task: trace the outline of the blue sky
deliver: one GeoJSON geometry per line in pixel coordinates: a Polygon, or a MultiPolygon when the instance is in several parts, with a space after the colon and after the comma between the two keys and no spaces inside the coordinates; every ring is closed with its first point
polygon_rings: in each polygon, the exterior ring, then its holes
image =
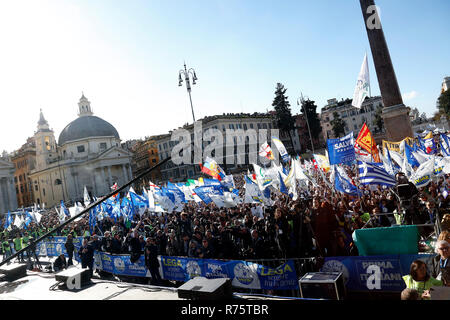
{"type": "MultiPolygon", "coordinates": [[[[0,149],[11,151],[20,147],[35,131],[40,107],[57,137],[62,129],[77,116],[77,103],[83,91],[91,102],[95,114],[112,123],[124,140],[165,133],[192,120],[186,86],[178,87],[178,72],[184,61],[195,70],[199,79],[191,92],[196,118],[227,112],[264,112],[271,108],[277,81],[285,85],[294,114],[299,112],[296,102],[301,93],[315,101],[319,111],[330,98],[351,98],[364,54],[368,52],[372,95],[380,94],[360,7],[358,0],[332,1],[278,1],[198,0],[194,1],[46,0],[18,0],[0,3],[0,35],[5,49],[0,54],[0,87],[2,91],[2,112],[0,149]]],[[[450,2],[445,0],[418,1],[378,0],[384,31],[405,104],[432,116],[443,78],[450,75],[450,41],[448,41],[450,2]]]]}

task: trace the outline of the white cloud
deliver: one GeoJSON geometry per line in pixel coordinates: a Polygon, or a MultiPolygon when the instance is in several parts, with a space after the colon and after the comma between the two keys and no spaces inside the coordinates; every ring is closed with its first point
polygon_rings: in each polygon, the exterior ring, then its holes
{"type": "Polygon", "coordinates": [[[413,91],[405,93],[402,95],[403,99],[403,100],[408,101],[406,100],[411,100],[417,97],[418,96],[418,92],[413,90],[413,91]]]}

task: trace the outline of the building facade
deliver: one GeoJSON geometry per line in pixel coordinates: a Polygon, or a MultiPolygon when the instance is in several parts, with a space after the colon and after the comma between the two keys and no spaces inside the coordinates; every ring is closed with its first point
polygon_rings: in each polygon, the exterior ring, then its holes
{"type": "Polygon", "coordinates": [[[376,116],[377,109],[383,107],[382,97],[380,96],[366,98],[360,109],[352,106],[352,100],[348,99],[339,101],[332,99],[328,100],[327,105],[322,108],[320,117],[324,142],[325,141],[332,138],[336,138],[333,131],[333,127],[331,123],[334,118],[333,113],[337,112],[339,116],[345,123],[345,135],[353,131],[354,135],[357,135],[365,122],[373,134],[377,134],[380,130],[373,124],[376,116]]]}
{"type": "Polygon", "coordinates": [[[204,161],[207,155],[212,157],[228,174],[244,171],[251,167],[251,156],[249,156],[251,150],[256,150],[255,162],[261,165],[269,163],[257,154],[262,143],[267,142],[271,145],[275,155],[278,159],[278,153],[276,148],[271,142],[271,135],[280,136],[275,126],[272,115],[262,113],[242,114],[226,114],[207,117],[196,122],[196,126],[191,124],[165,134],[154,137],[158,150],[159,159],[163,160],[171,156],[171,160],[164,164],[161,169],[161,179],[159,183],[168,181],[179,182],[198,178],[202,175],[199,163],[204,161]],[[191,148],[190,163],[174,164],[173,149],[181,140],[171,140],[175,133],[180,130],[184,130],[190,134],[191,148]],[[214,147],[217,143],[222,145],[222,154],[215,154],[214,147]],[[216,135],[220,131],[221,137],[216,140],[216,135]],[[227,141],[229,150],[227,152],[227,141]]]}
{"type": "Polygon", "coordinates": [[[119,133],[109,122],[93,115],[92,108],[87,98],[83,95],[78,104],[78,118],[67,125],[60,134],[57,143],[53,132],[41,112],[37,131],[34,136],[36,147],[36,168],[30,174],[34,189],[35,199],[38,204],[44,203],[48,206],[52,206],[62,201],[82,201],[85,186],[91,196],[99,197],[111,192],[111,186],[115,183],[122,185],[132,179],[131,162],[131,154],[121,147],[119,133]]]}
{"type": "MultiPolygon", "coordinates": [[[[131,151],[133,155],[131,164],[133,175],[137,176],[154,166],[159,162],[158,150],[156,144],[156,142],[153,137],[149,137],[144,140],[140,140],[133,144],[130,151],[131,151]]],[[[158,168],[149,174],[145,176],[142,182],[145,187],[149,181],[157,181],[161,179],[160,173],[160,169],[158,168]]]]}
{"type": "Polygon", "coordinates": [[[17,205],[17,199],[14,184],[14,177],[15,169],[14,165],[6,155],[2,156],[4,157],[0,157],[0,214],[4,214],[10,211],[16,210],[18,206],[17,205]]]}
{"type": "Polygon", "coordinates": [[[298,114],[294,116],[295,122],[296,131],[299,141],[300,149],[303,154],[308,151],[312,151],[311,142],[312,137],[312,142],[315,150],[323,148],[325,143],[324,139],[322,134],[316,135],[317,136],[312,135],[310,136],[308,129],[308,125],[305,116],[302,114],[298,114]]]}
{"type": "Polygon", "coordinates": [[[36,165],[36,155],[35,140],[32,138],[28,138],[27,142],[18,150],[11,154],[11,161],[14,165],[16,169],[14,179],[15,186],[17,197],[17,202],[19,207],[30,207],[35,203],[33,183],[30,177],[30,172],[35,169],[36,165]]]}

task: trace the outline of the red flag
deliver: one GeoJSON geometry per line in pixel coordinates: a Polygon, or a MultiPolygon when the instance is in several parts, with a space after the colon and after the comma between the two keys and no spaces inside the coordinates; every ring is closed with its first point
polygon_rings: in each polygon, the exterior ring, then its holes
{"type": "Polygon", "coordinates": [[[381,160],[379,156],[379,152],[376,145],[375,141],[372,136],[370,130],[366,124],[365,122],[355,142],[355,144],[357,144],[363,149],[371,153],[372,157],[375,162],[381,162],[381,160]]]}

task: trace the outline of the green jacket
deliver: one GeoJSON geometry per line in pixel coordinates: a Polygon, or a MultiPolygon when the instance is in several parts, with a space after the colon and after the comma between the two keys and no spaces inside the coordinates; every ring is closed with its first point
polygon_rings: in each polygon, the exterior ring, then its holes
{"type": "Polygon", "coordinates": [[[408,289],[416,289],[419,293],[420,298],[421,297],[424,291],[428,290],[433,286],[441,286],[443,285],[442,281],[437,280],[434,278],[430,276],[428,280],[426,281],[415,281],[412,277],[411,275],[406,275],[402,277],[408,289]]]}
{"type": "Polygon", "coordinates": [[[29,236],[25,236],[22,238],[22,242],[23,246],[24,246],[28,245],[30,241],[29,240],[30,237],[29,236]]]}
{"type": "Polygon", "coordinates": [[[3,241],[2,244],[3,249],[4,253],[5,251],[9,251],[10,253],[11,249],[10,246],[9,241],[5,240],[7,241],[3,241]]]}
{"type": "Polygon", "coordinates": [[[12,241],[14,242],[14,247],[16,251],[21,250],[22,248],[22,238],[16,238],[12,241]]]}

